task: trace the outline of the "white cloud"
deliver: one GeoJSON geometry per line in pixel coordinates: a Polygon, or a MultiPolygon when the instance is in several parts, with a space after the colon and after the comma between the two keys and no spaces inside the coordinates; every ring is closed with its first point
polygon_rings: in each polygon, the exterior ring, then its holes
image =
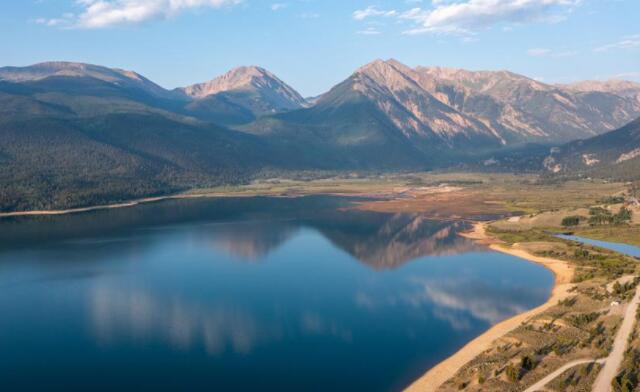
{"type": "Polygon", "coordinates": [[[550,49],[542,48],[534,48],[527,50],[527,54],[531,56],[538,57],[545,56],[552,52],[551,51],[550,49]]]}
{"type": "Polygon", "coordinates": [[[372,27],[365,28],[367,29],[357,31],[356,33],[362,35],[378,35],[382,33],[376,29],[372,27]]]}
{"type": "Polygon", "coordinates": [[[271,7],[270,7],[272,11],[277,11],[285,8],[289,5],[285,3],[276,3],[272,4],[271,7]]]}
{"type": "Polygon", "coordinates": [[[624,72],[613,75],[607,78],[610,79],[640,79],[640,71],[632,71],[628,72],[624,72]]]}
{"type": "Polygon", "coordinates": [[[612,50],[617,50],[632,49],[640,47],[640,34],[633,35],[622,37],[619,41],[609,44],[598,47],[593,50],[596,52],[606,52],[612,50]]]}
{"type": "Polygon", "coordinates": [[[174,16],[187,9],[207,8],[217,8],[239,4],[243,0],[76,0],[77,5],[83,10],[67,19],[50,19],[40,24],[55,25],[64,24],[54,22],[59,20],[70,27],[93,29],[104,28],[119,25],[135,24],[155,19],[164,19],[174,16]]]}
{"type": "Polygon", "coordinates": [[[397,16],[398,12],[395,10],[381,10],[374,6],[370,6],[365,9],[357,10],[353,12],[353,18],[357,20],[363,20],[367,18],[374,17],[390,17],[397,16]]]}
{"type": "Polygon", "coordinates": [[[571,11],[576,6],[580,4],[582,0],[470,0],[447,2],[441,0],[433,3],[434,8],[430,9],[415,8],[401,14],[399,18],[411,20],[416,23],[416,27],[404,32],[408,34],[429,33],[443,33],[462,34],[469,33],[480,28],[486,28],[499,23],[546,22],[558,22],[566,18],[566,13],[571,11]]]}
{"type": "Polygon", "coordinates": [[[320,18],[320,14],[313,12],[306,12],[299,15],[301,19],[315,19],[320,18]]]}
{"type": "Polygon", "coordinates": [[[554,52],[554,57],[570,57],[578,55],[580,53],[576,50],[564,50],[566,51],[554,52]]]}
{"type": "Polygon", "coordinates": [[[579,54],[579,52],[575,50],[564,50],[556,51],[551,49],[545,48],[534,48],[527,50],[527,55],[534,57],[551,57],[558,58],[569,57],[574,56],[579,54]]]}
{"type": "Polygon", "coordinates": [[[69,23],[69,19],[61,18],[46,19],[44,18],[39,18],[35,20],[35,23],[38,24],[50,27],[60,26],[65,25],[69,23]]]}

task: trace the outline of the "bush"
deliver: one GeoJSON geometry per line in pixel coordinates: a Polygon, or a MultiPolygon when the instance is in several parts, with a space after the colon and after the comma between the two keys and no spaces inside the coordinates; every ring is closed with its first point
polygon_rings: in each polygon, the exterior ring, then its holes
{"type": "Polygon", "coordinates": [[[577,216],[570,216],[563,218],[562,223],[561,221],[562,226],[568,227],[571,226],[575,226],[579,225],[582,218],[583,217],[577,216]]]}
{"type": "Polygon", "coordinates": [[[600,200],[598,201],[602,204],[617,204],[624,203],[625,201],[625,197],[623,196],[609,196],[611,197],[607,197],[600,200]]]}
{"type": "Polygon", "coordinates": [[[598,319],[601,313],[593,312],[591,313],[584,313],[571,316],[569,320],[572,325],[578,328],[582,328],[587,325],[598,319]]]}
{"type": "Polygon", "coordinates": [[[622,207],[618,213],[614,215],[608,210],[601,207],[592,207],[589,212],[590,216],[588,221],[592,226],[608,224],[618,225],[625,224],[631,221],[632,217],[632,211],[625,207],[622,207]]]}
{"type": "Polygon", "coordinates": [[[506,369],[505,374],[506,372],[507,377],[511,382],[515,382],[519,381],[520,377],[520,370],[515,367],[511,364],[509,364],[506,369]]]}
{"type": "Polygon", "coordinates": [[[612,223],[615,224],[622,224],[630,222],[632,218],[632,211],[624,207],[622,207],[619,212],[615,215],[613,217],[612,223]]]}
{"type": "Polygon", "coordinates": [[[535,365],[533,360],[530,356],[526,355],[528,356],[524,356],[521,361],[521,368],[527,371],[529,371],[533,369],[535,365]]]}

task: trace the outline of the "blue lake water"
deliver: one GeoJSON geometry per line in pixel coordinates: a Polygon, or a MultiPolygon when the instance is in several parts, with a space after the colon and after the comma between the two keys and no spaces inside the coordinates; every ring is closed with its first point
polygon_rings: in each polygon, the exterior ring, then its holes
{"type": "Polygon", "coordinates": [[[250,198],[169,201],[132,208],[55,217],[8,219],[0,221],[0,379],[1,390],[116,390],[127,389],[335,391],[344,390],[388,391],[401,389],[429,368],[499,321],[545,302],[554,281],[548,269],[507,255],[491,252],[457,235],[466,223],[431,221],[418,214],[387,214],[344,210],[349,201],[324,196],[293,199],[250,198]]]}
{"type": "Polygon", "coordinates": [[[626,244],[591,239],[583,237],[571,235],[567,235],[559,234],[557,237],[568,240],[580,242],[586,244],[600,247],[618,252],[624,254],[631,256],[640,258],[640,247],[638,247],[626,244]]]}

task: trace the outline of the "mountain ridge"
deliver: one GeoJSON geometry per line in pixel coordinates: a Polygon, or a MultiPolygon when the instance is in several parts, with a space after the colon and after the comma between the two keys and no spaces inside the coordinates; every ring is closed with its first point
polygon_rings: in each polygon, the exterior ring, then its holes
{"type": "MultiPolygon", "coordinates": [[[[0,171],[0,210],[59,208],[113,202],[193,188],[246,181],[260,171],[317,170],[428,170],[478,164],[492,168],[491,161],[506,162],[500,169],[514,171],[523,160],[531,169],[541,165],[538,155],[549,155],[547,146],[560,145],[567,139],[582,139],[605,132],[609,127],[640,117],[640,106],[635,97],[635,84],[584,84],[570,88],[547,85],[507,71],[476,73],[464,70],[411,68],[395,60],[378,60],[364,66],[310,104],[274,75],[258,67],[239,68],[212,84],[202,86],[196,99],[174,90],[167,90],[135,72],[77,63],[49,62],[27,67],[0,67],[0,171]],[[278,102],[283,91],[293,99],[289,107],[278,102]]],[[[603,162],[602,169],[634,170],[637,157],[621,132],[619,137],[596,139],[602,144],[612,144],[615,161],[622,159],[622,163],[606,167],[604,156],[594,158],[603,162]]],[[[573,154],[566,162],[583,160],[580,154],[573,154]]],[[[579,172],[597,173],[595,165],[579,172]]],[[[559,163],[563,155],[556,154],[559,163]]]]}

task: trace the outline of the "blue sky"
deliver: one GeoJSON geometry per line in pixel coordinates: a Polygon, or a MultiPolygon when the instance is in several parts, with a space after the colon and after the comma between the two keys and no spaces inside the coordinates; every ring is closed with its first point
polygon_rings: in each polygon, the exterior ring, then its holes
{"type": "Polygon", "coordinates": [[[259,65],[268,68],[306,96],[320,94],[345,78],[358,67],[377,58],[395,58],[408,65],[434,65],[472,69],[507,69],[551,83],[588,79],[621,78],[640,81],[640,1],[633,0],[273,0],[22,0],[3,1],[0,7],[0,65],[25,65],[48,60],[79,61],[134,70],[168,88],[206,81],[238,65],[259,65]]]}

